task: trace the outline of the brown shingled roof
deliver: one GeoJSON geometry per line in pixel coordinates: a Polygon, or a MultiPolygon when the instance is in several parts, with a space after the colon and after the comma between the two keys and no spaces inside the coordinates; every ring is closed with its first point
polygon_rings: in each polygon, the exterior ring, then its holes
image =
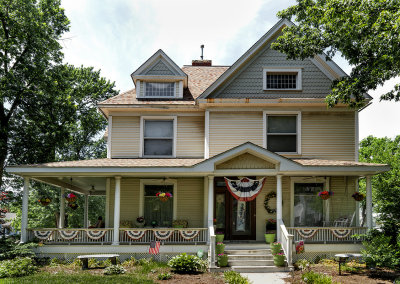
{"type": "Polygon", "coordinates": [[[357,166],[388,166],[384,164],[365,163],[363,162],[346,161],[338,160],[333,160],[313,159],[292,159],[293,161],[298,163],[304,166],[352,166],[350,167],[357,166]]]}
{"type": "Polygon", "coordinates": [[[228,66],[185,66],[181,69],[188,75],[188,88],[184,90],[183,99],[166,99],[162,100],[158,99],[136,99],[136,90],[134,89],[129,90],[99,103],[99,105],[106,105],[115,104],[119,105],[140,104],[164,104],[187,105],[195,105],[195,99],[199,96],[217,79],[230,67],[228,66]]]}

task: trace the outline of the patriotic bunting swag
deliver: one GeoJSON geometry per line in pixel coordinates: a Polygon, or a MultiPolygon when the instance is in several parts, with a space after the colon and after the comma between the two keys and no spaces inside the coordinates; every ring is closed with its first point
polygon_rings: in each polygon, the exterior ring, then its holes
{"type": "Polygon", "coordinates": [[[340,238],[340,239],[345,238],[351,233],[352,229],[330,229],[332,233],[335,237],[340,238]]]}
{"type": "Polygon", "coordinates": [[[239,201],[245,201],[245,202],[254,200],[261,191],[263,187],[265,181],[265,177],[259,180],[253,180],[245,177],[239,180],[231,180],[227,178],[225,178],[226,185],[233,197],[239,201]]]}
{"type": "Polygon", "coordinates": [[[78,235],[79,231],[77,230],[60,230],[59,233],[61,237],[65,240],[71,240],[73,239],[78,235]]]}
{"type": "Polygon", "coordinates": [[[43,231],[35,230],[34,233],[35,237],[36,237],[41,240],[47,240],[50,236],[52,233],[52,231],[43,231]]]}
{"type": "Polygon", "coordinates": [[[306,239],[311,238],[317,233],[318,229],[296,229],[296,230],[301,237],[306,238],[306,239]]]}
{"type": "Polygon", "coordinates": [[[144,236],[146,231],[144,230],[125,230],[126,233],[129,238],[133,240],[139,240],[144,236]]]}
{"type": "Polygon", "coordinates": [[[173,230],[154,230],[154,234],[157,239],[161,240],[165,240],[169,238],[173,233],[173,230]]]}
{"type": "Polygon", "coordinates": [[[197,230],[179,230],[180,235],[186,240],[190,240],[195,238],[199,233],[201,231],[197,230]]]}
{"type": "Polygon", "coordinates": [[[97,240],[101,238],[105,235],[107,231],[105,230],[88,230],[86,231],[87,235],[90,239],[97,240]]]}

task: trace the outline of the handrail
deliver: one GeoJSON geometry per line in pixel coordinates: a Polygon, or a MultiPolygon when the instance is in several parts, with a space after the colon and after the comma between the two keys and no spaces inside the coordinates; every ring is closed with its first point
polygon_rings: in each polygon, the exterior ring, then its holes
{"type": "Polygon", "coordinates": [[[280,225],[281,232],[280,241],[281,239],[282,248],[286,256],[286,260],[289,267],[290,266],[292,265],[293,240],[294,236],[288,233],[287,229],[286,228],[282,219],[279,219],[278,222],[279,227],[280,225]]]}
{"type": "Polygon", "coordinates": [[[84,231],[91,230],[95,231],[102,230],[113,230],[113,228],[28,228],[27,230],[31,231],[36,230],[40,230],[47,231],[45,230],[60,231],[84,231]]]}
{"type": "Polygon", "coordinates": [[[215,234],[213,225],[210,225],[208,229],[209,229],[209,267],[211,268],[215,267],[216,257],[215,258],[215,253],[216,235],[215,234]]]}

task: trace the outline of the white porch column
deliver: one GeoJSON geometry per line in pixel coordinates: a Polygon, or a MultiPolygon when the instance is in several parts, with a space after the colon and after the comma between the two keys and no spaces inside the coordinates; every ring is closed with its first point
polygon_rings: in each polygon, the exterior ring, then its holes
{"type": "Polygon", "coordinates": [[[277,204],[276,209],[277,217],[277,239],[279,242],[281,237],[280,226],[280,220],[282,220],[282,175],[278,175],[276,176],[277,182],[277,195],[276,200],[277,204]]]}
{"type": "Polygon", "coordinates": [[[105,228],[109,228],[109,224],[110,208],[109,209],[110,203],[110,189],[111,183],[110,178],[107,178],[106,181],[106,200],[105,217],[105,228]]]}
{"type": "Polygon", "coordinates": [[[119,233],[120,213],[120,190],[121,178],[120,176],[116,176],[115,179],[115,192],[114,211],[114,224],[113,241],[112,245],[118,245],[119,243],[119,233]]]}
{"type": "Polygon", "coordinates": [[[64,196],[65,192],[65,188],[61,187],[60,190],[60,206],[59,211],[60,209],[59,216],[59,228],[64,228],[65,226],[65,201],[64,196]]]}
{"type": "Polygon", "coordinates": [[[214,210],[214,176],[208,176],[208,227],[213,226],[214,210]]]}
{"type": "Polygon", "coordinates": [[[23,197],[22,200],[22,207],[21,226],[21,243],[26,243],[28,240],[28,234],[27,230],[28,224],[28,204],[29,190],[29,186],[30,180],[28,177],[24,177],[23,197]]]}
{"type": "Polygon", "coordinates": [[[370,230],[371,229],[373,228],[372,215],[372,191],[371,180],[371,176],[366,176],[366,220],[367,226],[370,230]]]}
{"type": "Polygon", "coordinates": [[[89,205],[88,198],[89,198],[88,194],[85,194],[84,209],[84,228],[88,228],[88,209],[89,205]]]}

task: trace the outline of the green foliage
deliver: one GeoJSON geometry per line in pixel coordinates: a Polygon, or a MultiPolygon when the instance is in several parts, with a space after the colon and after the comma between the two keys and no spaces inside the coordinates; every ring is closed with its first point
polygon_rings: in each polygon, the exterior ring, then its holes
{"type": "Polygon", "coordinates": [[[161,273],[157,275],[157,279],[160,280],[168,280],[172,278],[172,275],[170,273],[166,272],[167,273],[161,273]]]}
{"type": "MultiPolygon", "coordinates": [[[[333,83],[331,94],[327,98],[327,102],[331,107],[338,103],[344,103],[354,107],[359,107],[365,104],[363,95],[371,89],[375,89],[386,81],[400,75],[400,53],[398,47],[400,43],[400,25],[399,21],[400,13],[400,2],[395,0],[371,0],[367,1],[357,0],[348,1],[344,0],[297,0],[297,4],[277,13],[280,18],[294,19],[299,25],[285,28],[276,42],[272,44],[273,48],[285,53],[289,59],[305,59],[326,51],[326,57],[331,60],[338,51],[353,67],[350,76],[341,78],[333,83]]],[[[399,84],[394,89],[380,97],[384,100],[400,100],[399,84]]]]}
{"type": "Polygon", "coordinates": [[[307,284],[330,284],[332,283],[332,279],[330,276],[326,275],[325,275],[311,271],[309,271],[302,274],[302,280],[307,284]]]}
{"type": "Polygon", "coordinates": [[[50,261],[50,262],[49,266],[52,267],[56,267],[62,265],[66,265],[67,263],[67,261],[61,259],[54,257],[56,258],[52,258],[50,261]]]}
{"type": "Polygon", "coordinates": [[[235,271],[228,271],[224,272],[224,278],[226,283],[231,284],[248,284],[250,283],[247,277],[241,276],[240,273],[239,273],[235,271]]]}
{"type": "Polygon", "coordinates": [[[120,265],[113,265],[106,267],[104,270],[104,274],[107,275],[114,275],[123,274],[127,271],[120,265]]]}
{"type": "Polygon", "coordinates": [[[294,267],[296,270],[300,270],[303,271],[305,270],[310,266],[310,262],[308,260],[304,259],[301,259],[299,260],[294,263],[294,267]]]}
{"type": "Polygon", "coordinates": [[[12,260],[5,260],[0,262],[0,278],[11,277],[17,277],[29,275],[34,273],[37,269],[32,259],[28,257],[24,257],[26,258],[16,258],[12,260]]]}
{"type": "Polygon", "coordinates": [[[193,255],[189,255],[185,253],[176,256],[171,259],[168,263],[169,266],[177,273],[188,273],[186,274],[194,273],[203,272],[206,270],[207,266],[207,262],[204,260],[202,260],[198,257],[193,255]]]}
{"type": "Polygon", "coordinates": [[[141,267],[140,268],[139,270],[141,274],[145,274],[152,273],[156,272],[159,268],[163,268],[167,266],[167,264],[162,262],[156,262],[151,259],[147,259],[144,258],[137,260],[137,264],[141,267]]]}
{"type": "Polygon", "coordinates": [[[124,267],[131,268],[135,266],[138,262],[134,257],[132,257],[128,259],[123,262],[122,264],[124,267]]]}
{"type": "Polygon", "coordinates": [[[37,243],[30,243],[20,244],[18,240],[15,240],[11,238],[5,239],[1,238],[3,239],[0,239],[0,260],[13,259],[17,257],[33,257],[36,255],[35,254],[32,250],[32,248],[37,247],[37,243]]]}

